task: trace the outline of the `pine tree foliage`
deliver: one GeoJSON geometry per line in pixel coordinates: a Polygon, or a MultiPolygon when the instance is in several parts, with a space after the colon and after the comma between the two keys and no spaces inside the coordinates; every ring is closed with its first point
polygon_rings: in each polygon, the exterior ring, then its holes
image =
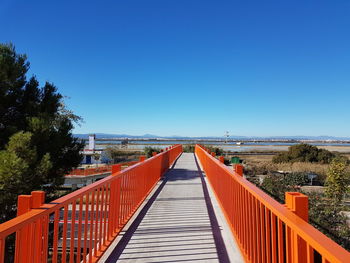
{"type": "Polygon", "coordinates": [[[7,220],[15,215],[16,202],[18,194],[28,194],[33,190],[45,189],[49,194],[54,194],[64,180],[63,176],[80,163],[81,159],[79,152],[84,145],[72,136],[73,123],[81,120],[65,107],[63,97],[52,83],[46,82],[42,88],[34,75],[27,80],[27,74],[30,65],[25,54],[18,54],[12,44],[0,44],[0,208],[0,222],[7,220]]]}

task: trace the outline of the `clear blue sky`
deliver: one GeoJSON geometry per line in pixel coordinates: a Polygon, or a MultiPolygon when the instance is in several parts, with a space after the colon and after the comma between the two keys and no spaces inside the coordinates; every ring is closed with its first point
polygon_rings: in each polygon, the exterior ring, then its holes
{"type": "Polygon", "coordinates": [[[85,123],[74,129],[78,133],[94,132],[139,134],[150,133],[160,135],[208,136],[223,135],[227,129],[233,135],[263,136],[276,135],[319,135],[350,136],[350,0],[307,1],[205,1],[201,0],[79,1],[35,1],[1,0],[0,5],[0,42],[14,42],[18,52],[27,53],[31,66],[31,74],[35,74],[41,82],[48,81],[55,83],[61,93],[71,98],[66,101],[70,109],[84,118],[85,123]]]}

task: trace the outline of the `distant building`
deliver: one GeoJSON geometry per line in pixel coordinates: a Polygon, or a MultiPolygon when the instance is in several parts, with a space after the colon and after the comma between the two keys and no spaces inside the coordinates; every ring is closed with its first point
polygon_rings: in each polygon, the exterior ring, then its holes
{"type": "Polygon", "coordinates": [[[88,147],[84,149],[81,153],[83,156],[82,164],[100,164],[102,159],[101,157],[103,150],[101,149],[97,149],[96,146],[95,142],[96,136],[95,134],[90,134],[89,137],[88,147]]]}

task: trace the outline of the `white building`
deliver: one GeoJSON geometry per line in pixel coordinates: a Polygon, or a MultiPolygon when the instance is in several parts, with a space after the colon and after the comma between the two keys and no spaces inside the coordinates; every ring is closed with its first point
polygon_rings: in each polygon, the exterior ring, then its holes
{"type": "Polygon", "coordinates": [[[84,150],[80,152],[83,156],[82,164],[100,164],[101,162],[101,157],[103,150],[101,149],[97,149],[96,146],[95,142],[96,136],[95,134],[91,134],[90,136],[89,134],[89,140],[88,147],[84,149],[84,150]]]}

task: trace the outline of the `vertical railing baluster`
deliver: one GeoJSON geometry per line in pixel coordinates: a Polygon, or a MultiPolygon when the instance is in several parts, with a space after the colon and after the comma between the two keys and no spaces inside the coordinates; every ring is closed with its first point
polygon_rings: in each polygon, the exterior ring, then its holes
{"type": "Polygon", "coordinates": [[[74,259],[75,243],[75,223],[76,205],[76,200],[74,200],[71,205],[72,205],[71,220],[70,229],[71,233],[70,240],[70,263],[74,263],[74,259]]]}
{"type": "Polygon", "coordinates": [[[88,261],[89,263],[92,262],[93,250],[93,246],[96,241],[96,240],[93,239],[97,237],[94,237],[93,233],[95,221],[94,221],[96,217],[95,216],[94,208],[95,204],[95,190],[96,192],[95,188],[91,193],[91,203],[90,214],[90,218],[89,223],[90,221],[89,241],[89,246],[88,261]]]}
{"type": "Polygon", "coordinates": [[[4,263],[5,255],[5,247],[6,239],[1,237],[0,240],[0,263],[4,263]]]}
{"type": "Polygon", "coordinates": [[[96,193],[96,201],[95,218],[95,224],[94,222],[95,227],[94,244],[94,255],[96,258],[97,254],[97,249],[99,241],[99,235],[98,231],[99,229],[100,211],[100,199],[101,189],[99,188],[97,188],[96,193]]]}
{"type": "Polygon", "coordinates": [[[83,195],[81,195],[79,199],[79,209],[78,218],[79,216],[78,223],[78,229],[77,246],[77,262],[81,262],[81,251],[82,233],[82,226],[83,204],[83,195]]]}
{"type": "MultiPolygon", "coordinates": [[[[87,193],[85,196],[85,203],[84,220],[84,240],[83,257],[83,263],[86,263],[87,259],[87,241],[88,237],[87,236],[88,228],[89,216],[91,216],[89,212],[90,210],[90,204],[89,206],[90,198],[90,193],[87,193]]],[[[89,236],[90,238],[90,233],[89,236]]]]}

